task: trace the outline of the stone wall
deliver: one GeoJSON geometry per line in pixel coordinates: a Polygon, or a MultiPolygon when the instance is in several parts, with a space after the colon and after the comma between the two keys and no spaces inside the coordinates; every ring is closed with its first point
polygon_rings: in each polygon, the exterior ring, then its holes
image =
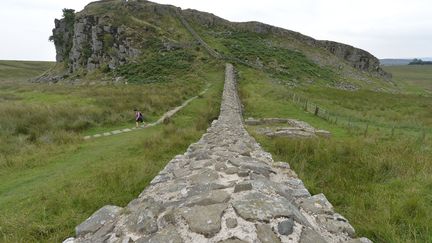
{"type": "Polygon", "coordinates": [[[195,31],[189,24],[183,16],[180,10],[177,10],[176,12],[177,16],[183,25],[191,34],[199,43],[200,45],[204,47],[207,52],[213,57],[219,59],[221,58],[221,55],[209,46],[195,31]]]}
{"type": "Polygon", "coordinates": [[[322,194],[312,196],[287,163],[273,161],[272,156],[263,150],[257,142],[245,130],[242,121],[241,106],[236,89],[235,73],[232,65],[227,64],[226,77],[219,118],[211,126],[198,142],[191,145],[184,154],[174,157],[141,194],[124,208],[113,206],[104,206],[76,228],[76,238],[69,238],[65,242],[223,242],[347,242],[369,242],[366,238],[354,239],[354,230],[344,217],[334,212],[332,206],[322,194]]]}

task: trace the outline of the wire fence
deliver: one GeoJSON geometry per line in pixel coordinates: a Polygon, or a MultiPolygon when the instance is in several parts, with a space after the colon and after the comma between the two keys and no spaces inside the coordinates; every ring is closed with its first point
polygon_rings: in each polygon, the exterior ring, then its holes
{"type": "Polygon", "coordinates": [[[391,137],[402,134],[405,135],[415,135],[419,140],[424,141],[428,135],[432,132],[431,128],[413,125],[402,125],[396,122],[388,123],[361,118],[338,113],[329,110],[313,102],[309,99],[293,92],[288,93],[286,98],[291,100],[293,104],[307,112],[323,119],[330,123],[347,128],[351,132],[366,136],[373,131],[378,131],[391,137]]]}
{"type": "MultiPolygon", "coordinates": [[[[367,136],[370,131],[374,129],[383,133],[387,133],[390,137],[394,137],[396,134],[403,133],[418,136],[419,140],[425,141],[426,135],[432,132],[432,129],[419,126],[402,126],[395,122],[391,125],[382,122],[369,120],[337,113],[326,109],[323,107],[310,101],[310,99],[301,96],[292,92],[293,93],[288,93],[288,98],[292,99],[292,102],[298,106],[303,108],[306,112],[312,113],[316,116],[336,125],[347,128],[351,132],[353,132],[367,136]]],[[[221,59],[235,63],[239,63],[255,69],[261,69],[261,67],[249,62],[242,60],[238,58],[224,55],[209,46],[190,25],[179,10],[177,14],[181,22],[192,35],[209,53],[212,56],[218,59],[221,59]]]]}

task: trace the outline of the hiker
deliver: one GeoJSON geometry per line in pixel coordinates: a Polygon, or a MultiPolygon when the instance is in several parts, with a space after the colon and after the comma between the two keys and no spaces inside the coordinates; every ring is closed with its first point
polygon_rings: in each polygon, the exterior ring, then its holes
{"type": "Polygon", "coordinates": [[[144,123],[144,118],[142,114],[139,110],[135,108],[134,110],[135,112],[135,118],[136,124],[136,128],[138,128],[139,124],[140,123],[144,123]]]}

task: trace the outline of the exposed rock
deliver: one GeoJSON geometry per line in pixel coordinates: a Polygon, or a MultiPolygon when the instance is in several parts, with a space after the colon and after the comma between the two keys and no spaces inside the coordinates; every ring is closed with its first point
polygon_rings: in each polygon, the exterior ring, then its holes
{"type": "Polygon", "coordinates": [[[358,238],[349,240],[346,242],[344,243],[373,243],[372,241],[367,238],[363,237],[362,238],[358,238]]]}
{"type": "Polygon", "coordinates": [[[110,19],[92,15],[77,15],[73,23],[69,25],[65,19],[55,20],[55,27],[53,30],[54,42],[57,54],[56,57],[57,62],[66,62],[70,63],[69,68],[70,73],[83,69],[90,71],[102,66],[103,64],[107,64],[109,68],[113,69],[118,66],[125,63],[129,60],[135,58],[141,54],[139,47],[135,45],[134,41],[125,33],[126,26],[115,26],[110,23],[110,19]]]}
{"type": "Polygon", "coordinates": [[[294,119],[282,118],[264,118],[259,120],[255,119],[250,119],[245,121],[246,124],[251,125],[255,125],[268,124],[266,125],[275,124],[287,124],[291,127],[271,127],[273,128],[267,127],[263,128],[261,127],[256,129],[257,133],[265,135],[269,137],[285,137],[301,139],[304,138],[314,138],[318,136],[327,138],[331,137],[331,133],[325,130],[318,130],[313,127],[309,124],[305,122],[294,119]]]}
{"type": "Polygon", "coordinates": [[[236,167],[228,167],[225,171],[226,174],[235,174],[239,172],[238,168],[236,167]]]}
{"type": "Polygon", "coordinates": [[[217,242],[220,243],[248,243],[245,241],[241,240],[237,238],[232,238],[225,240],[217,242]]]}
{"type": "Polygon", "coordinates": [[[127,216],[125,224],[128,229],[133,232],[145,234],[150,234],[155,232],[158,230],[157,221],[157,217],[162,208],[161,209],[160,205],[153,201],[149,202],[151,203],[146,203],[142,205],[137,203],[136,206],[129,204],[128,208],[133,211],[127,216]]]}
{"type": "Polygon", "coordinates": [[[309,228],[304,228],[302,231],[299,243],[328,243],[326,240],[315,231],[309,228]]]}
{"type": "Polygon", "coordinates": [[[275,234],[270,226],[265,224],[257,224],[256,226],[258,239],[263,243],[276,243],[281,242],[277,235],[275,234]]]}
{"type": "Polygon", "coordinates": [[[191,198],[188,204],[188,206],[195,206],[193,205],[205,206],[213,204],[218,204],[228,202],[230,198],[230,193],[229,195],[226,191],[220,190],[214,190],[201,195],[198,195],[191,198]]]}
{"type": "Polygon", "coordinates": [[[248,125],[261,125],[262,123],[262,121],[257,119],[251,118],[249,118],[245,120],[245,124],[248,125]]]}
{"type": "Polygon", "coordinates": [[[267,222],[274,218],[279,217],[291,217],[297,214],[296,210],[289,201],[280,197],[271,197],[261,193],[252,192],[242,196],[236,200],[232,204],[236,211],[243,219],[253,221],[263,221],[267,222]]]}
{"type": "Polygon", "coordinates": [[[249,176],[249,171],[247,170],[239,170],[237,173],[239,177],[245,177],[249,176]]]}
{"type": "Polygon", "coordinates": [[[89,233],[93,233],[95,232],[105,225],[108,224],[112,223],[115,219],[121,212],[122,208],[120,207],[108,205],[103,207],[97,211],[85,221],[79,225],[75,228],[76,234],[77,236],[81,236],[85,235],[89,233]]]}
{"type": "Polygon", "coordinates": [[[337,213],[333,215],[318,215],[317,219],[318,223],[324,226],[329,232],[334,233],[347,233],[350,237],[354,237],[355,233],[355,232],[354,228],[350,225],[346,219],[337,213]]]}
{"type": "Polygon", "coordinates": [[[190,208],[184,209],[181,211],[182,215],[185,219],[190,227],[191,231],[201,234],[205,235],[206,237],[210,237],[220,231],[221,227],[221,218],[223,211],[227,208],[227,204],[213,204],[215,205],[203,206],[197,206],[190,208]]]}
{"type": "Polygon", "coordinates": [[[175,227],[171,226],[166,228],[165,228],[151,236],[144,237],[137,240],[136,242],[139,243],[182,243],[184,242],[177,231],[175,227]]]}
{"type": "MultiPolygon", "coordinates": [[[[227,171],[227,166],[223,163],[219,163],[215,164],[215,170],[218,171],[225,171],[227,174],[226,169],[227,171]]],[[[232,172],[231,174],[233,174],[232,172]]]]}
{"type": "Polygon", "coordinates": [[[211,183],[216,180],[219,176],[217,172],[213,170],[207,169],[199,171],[197,174],[195,174],[193,175],[188,178],[190,180],[191,184],[207,184],[211,183]]]}
{"type": "Polygon", "coordinates": [[[250,157],[241,157],[237,158],[234,158],[229,160],[230,163],[240,168],[240,170],[247,171],[249,170],[254,172],[258,174],[261,174],[267,177],[269,176],[269,174],[273,172],[271,166],[268,165],[258,160],[254,159],[250,157]]]}
{"type": "Polygon", "coordinates": [[[288,218],[287,220],[282,221],[278,223],[278,230],[279,234],[284,235],[289,235],[293,233],[294,221],[292,218],[288,218]]]}
{"type": "Polygon", "coordinates": [[[324,194],[320,193],[322,194],[318,194],[311,197],[305,198],[300,201],[300,206],[307,211],[317,214],[331,214],[333,211],[333,207],[331,204],[324,195],[324,194]]]}
{"type": "Polygon", "coordinates": [[[235,186],[234,191],[235,193],[238,192],[252,190],[252,184],[247,182],[242,182],[240,183],[239,183],[235,186]]]}
{"type": "Polygon", "coordinates": [[[331,137],[331,133],[329,131],[323,130],[315,130],[315,133],[317,136],[324,137],[328,138],[331,137]]]}
{"type": "Polygon", "coordinates": [[[348,45],[332,41],[319,41],[319,45],[323,47],[329,51],[333,54],[345,60],[350,63],[353,67],[362,71],[372,72],[385,77],[389,76],[380,66],[379,60],[368,52],[348,45]]]}

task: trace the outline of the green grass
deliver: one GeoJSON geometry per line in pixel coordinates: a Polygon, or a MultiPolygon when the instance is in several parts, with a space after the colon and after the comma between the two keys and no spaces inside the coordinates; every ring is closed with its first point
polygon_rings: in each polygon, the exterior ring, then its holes
{"type": "Polygon", "coordinates": [[[213,28],[210,33],[207,28],[191,21],[194,27],[212,47],[216,48],[225,58],[231,62],[237,62],[256,66],[267,72],[271,78],[279,82],[289,83],[295,85],[308,84],[312,83],[317,84],[332,84],[340,79],[336,72],[329,68],[317,64],[308,58],[300,51],[293,48],[288,48],[275,43],[274,36],[269,34],[260,34],[252,32],[218,27],[213,28]]]}
{"type": "MultiPolygon", "coordinates": [[[[335,210],[345,216],[355,228],[358,236],[365,236],[376,242],[432,242],[432,176],[432,137],[429,132],[425,138],[410,132],[409,128],[400,127],[401,133],[396,132],[392,138],[387,130],[377,127],[371,127],[366,137],[363,134],[363,130],[349,129],[315,116],[292,102],[291,95],[294,90],[270,80],[269,74],[241,66],[239,73],[241,98],[245,108],[245,117],[263,118],[268,117],[287,117],[303,120],[318,128],[332,131],[332,139],[292,140],[285,138],[277,138],[271,139],[256,133],[254,125],[247,128],[276,160],[288,162],[304,182],[312,194],[324,193],[335,207],[335,210]]],[[[429,105],[430,98],[414,95],[378,93],[367,91],[352,92],[316,87],[296,91],[342,113],[360,118],[366,116],[373,121],[386,123],[394,120],[393,114],[399,115],[402,121],[412,125],[414,121],[431,129],[429,105]]]]}
{"type": "Polygon", "coordinates": [[[139,108],[145,116],[147,122],[151,122],[156,120],[165,112],[179,105],[187,99],[200,93],[211,79],[213,81],[222,68],[218,63],[211,63],[198,65],[190,68],[190,73],[186,70],[177,70],[174,76],[167,77],[167,81],[142,85],[131,84],[127,85],[71,85],[67,84],[51,85],[44,84],[10,83],[1,84],[0,99],[4,100],[0,105],[0,124],[1,128],[0,133],[0,168],[22,167],[32,166],[31,161],[23,161],[21,154],[28,154],[45,146],[68,143],[73,143],[81,136],[109,129],[133,125],[134,117],[133,108],[139,108]]]}
{"type": "Polygon", "coordinates": [[[320,107],[330,111],[331,115],[338,118],[340,122],[346,122],[350,121],[364,127],[366,124],[389,131],[394,127],[400,131],[405,130],[409,130],[417,134],[426,129],[432,132],[432,108],[430,105],[432,102],[432,97],[418,95],[409,93],[401,94],[396,94],[380,92],[376,92],[369,90],[361,90],[354,92],[348,92],[341,90],[323,87],[307,87],[309,88],[295,89],[292,91],[301,96],[306,98],[311,102],[319,105],[320,107]]]}
{"type": "Polygon", "coordinates": [[[1,60],[0,63],[0,82],[9,81],[24,81],[39,75],[41,74],[50,68],[54,66],[54,62],[30,61],[5,61],[1,60]]]}
{"type": "Polygon", "coordinates": [[[432,65],[401,65],[399,66],[385,66],[383,67],[385,71],[390,72],[393,76],[393,78],[403,90],[410,91],[414,93],[427,94],[429,95],[432,94],[432,65]]]}
{"type": "MultiPolygon", "coordinates": [[[[84,220],[96,210],[106,204],[112,204],[123,206],[138,195],[175,154],[183,153],[190,143],[197,141],[213,119],[217,117],[223,81],[223,65],[214,65],[203,70],[202,76],[192,80],[200,88],[201,78],[212,84],[211,88],[204,96],[193,101],[175,116],[168,125],[162,125],[134,132],[82,142],[78,137],[65,144],[42,144],[25,142],[29,154],[8,155],[0,171],[0,241],[9,242],[58,242],[74,234],[74,227],[84,220]]],[[[145,90],[144,86],[152,92],[162,96],[162,89],[170,97],[175,95],[178,100],[187,94],[182,89],[163,84],[160,89],[148,84],[143,86],[131,86],[141,92],[145,90]]],[[[116,92],[116,87],[93,88],[92,92],[101,103],[111,101],[101,99],[109,92],[116,92]]],[[[113,106],[115,102],[119,102],[126,97],[113,93],[113,97],[118,97],[107,105],[113,106]]],[[[62,86],[51,86],[50,92],[62,92],[62,86]]],[[[84,89],[77,89],[71,94],[86,96],[84,89]]],[[[125,87],[120,87],[126,95],[133,92],[125,87]]],[[[192,92],[193,83],[190,83],[186,88],[192,92]]],[[[157,105],[156,99],[150,104],[157,105]]]]}

